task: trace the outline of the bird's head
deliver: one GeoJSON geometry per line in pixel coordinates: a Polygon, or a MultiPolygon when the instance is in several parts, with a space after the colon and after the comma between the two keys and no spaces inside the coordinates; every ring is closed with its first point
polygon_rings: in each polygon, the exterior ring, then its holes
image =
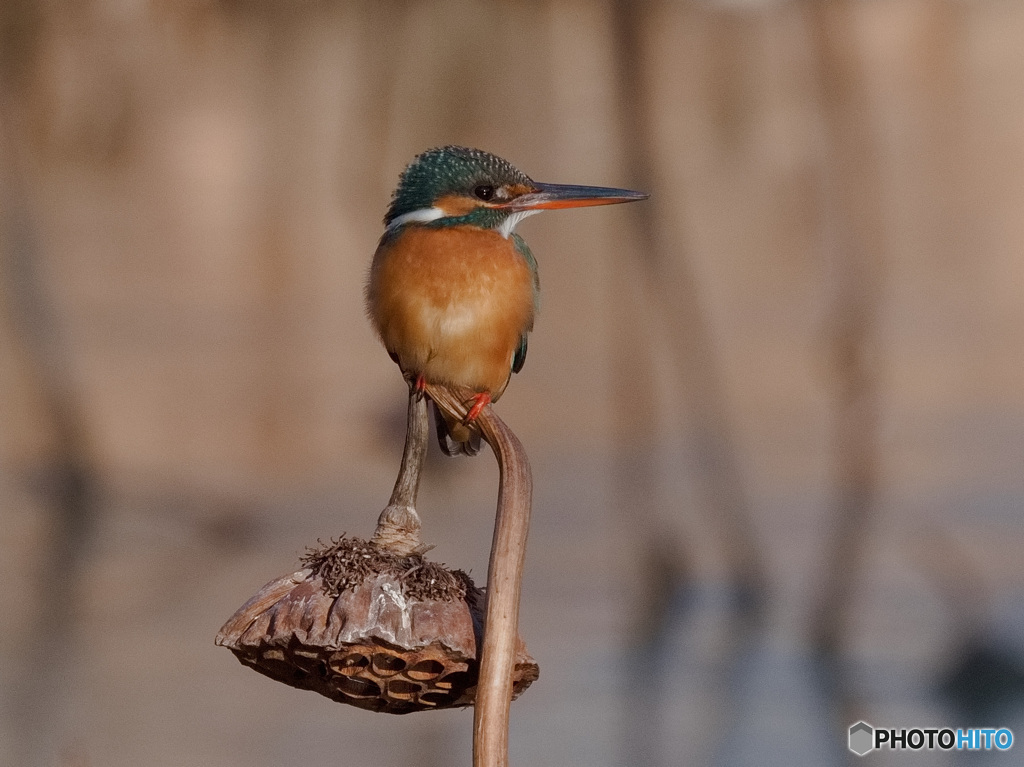
{"type": "Polygon", "coordinates": [[[384,221],[388,230],[393,231],[406,224],[417,223],[438,226],[468,225],[494,229],[507,238],[521,219],[542,210],[618,203],[644,199],[649,195],[622,189],[540,183],[535,182],[504,159],[480,150],[456,146],[447,146],[426,151],[415,158],[403,172],[384,221]]]}

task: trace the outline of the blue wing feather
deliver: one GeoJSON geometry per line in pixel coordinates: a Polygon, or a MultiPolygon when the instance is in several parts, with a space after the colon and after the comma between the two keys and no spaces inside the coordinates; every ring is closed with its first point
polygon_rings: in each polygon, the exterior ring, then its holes
{"type": "MultiPolygon", "coordinates": [[[[517,251],[525,260],[533,277],[533,301],[535,314],[539,307],[540,288],[538,264],[529,247],[522,237],[514,232],[511,237],[517,251]]],[[[525,363],[528,346],[528,330],[522,336],[518,347],[513,357],[512,372],[517,373],[521,371],[525,363]]]]}

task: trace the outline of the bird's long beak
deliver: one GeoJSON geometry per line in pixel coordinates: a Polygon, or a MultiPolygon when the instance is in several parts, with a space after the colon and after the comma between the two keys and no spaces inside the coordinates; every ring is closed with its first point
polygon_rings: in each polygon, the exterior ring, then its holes
{"type": "Polygon", "coordinates": [[[516,198],[509,203],[508,207],[514,211],[557,209],[612,204],[643,200],[650,196],[645,193],[623,189],[587,186],[535,183],[535,190],[516,198]]]}

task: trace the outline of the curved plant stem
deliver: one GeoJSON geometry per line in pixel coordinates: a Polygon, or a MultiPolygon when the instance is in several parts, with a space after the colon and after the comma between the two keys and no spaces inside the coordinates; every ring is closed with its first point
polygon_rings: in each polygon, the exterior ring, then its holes
{"type": "MultiPolygon", "coordinates": [[[[473,767],[508,767],[508,732],[515,648],[518,636],[518,617],[522,575],[531,508],[532,479],[528,458],[520,441],[488,405],[476,419],[484,438],[491,446],[499,466],[500,481],[494,534],[488,571],[486,617],[474,714],[473,767]]],[[[473,392],[453,392],[447,388],[428,384],[427,393],[442,409],[461,419],[469,411],[463,402],[471,398],[473,392]]]]}
{"type": "Polygon", "coordinates": [[[388,506],[381,512],[372,542],[378,546],[402,555],[421,553],[429,549],[421,544],[420,535],[421,524],[415,507],[420,477],[429,441],[429,428],[426,397],[410,384],[406,439],[401,466],[388,506]]]}
{"type": "Polygon", "coordinates": [[[426,399],[424,395],[418,392],[411,385],[409,396],[407,432],[401,467],[389,504],[415,507],[418,491],[420,475],[427,450],[429,433],[426,399]]]}

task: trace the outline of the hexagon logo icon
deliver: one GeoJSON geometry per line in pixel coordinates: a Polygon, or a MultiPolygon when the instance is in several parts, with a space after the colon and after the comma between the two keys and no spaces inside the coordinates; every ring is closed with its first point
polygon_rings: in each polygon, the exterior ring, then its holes
{"type": "Polygon", "coordinates": [[[848,749],[859,756],[863,756],[873,750],[873,730],[872,726],[860,720],[849,728],[848,743],[848,749]]]}

